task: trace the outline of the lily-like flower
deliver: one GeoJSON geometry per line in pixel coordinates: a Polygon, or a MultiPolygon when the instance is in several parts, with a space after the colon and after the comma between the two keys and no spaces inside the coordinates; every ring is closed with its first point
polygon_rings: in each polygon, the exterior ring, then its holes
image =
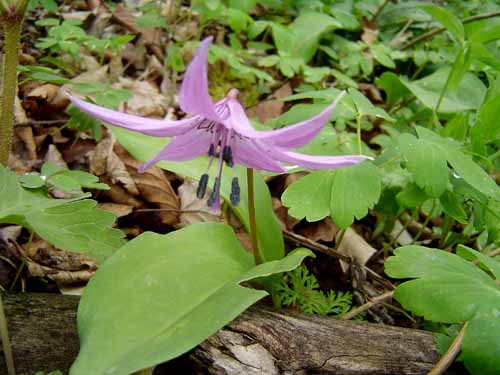
{"type": "MultiPolygon", "coordinates": [[[[161,160],[184,161],[206,154],[210,157],[207,172],[215,159],[218,159],[218,168],[212,191],[207,203],[217,211],[220,206],[220,179],[224,164],[231,168],[238,164],[251,168],[278,173],[286,172],[285,163],[311,169],[337,168],[352,165],[367,159],[361,155],[344,156],[315,156],[300,154],[289,150],[307,144],[322,128],[331,116],[336,105],[345,93],[340,94],[333,103],[317,115],[307,120],[276,130],[258,131],[253,128],[238,98],[239,90],[231,89],[225,98],[214,103],[208,91],[207,60],[209,46],[213,40],[210,36],[201,42],[193,59],[186,70],[179,94],[180,109],[194,116],[178,121],[143,118],[115,111],[69,96],[75,106],[106,123],[142,133],[147,135],[161,137],[175,137],[155,157],[141,166],[141,172],[161,160]]],[[[237,178],[233,177],[231,199],[233,205],[237,205],[241,196],[237,178]]],[[[209,177],[205,172],[200,178],[197,195],[200,199],[204,197],[209,177]]]]}

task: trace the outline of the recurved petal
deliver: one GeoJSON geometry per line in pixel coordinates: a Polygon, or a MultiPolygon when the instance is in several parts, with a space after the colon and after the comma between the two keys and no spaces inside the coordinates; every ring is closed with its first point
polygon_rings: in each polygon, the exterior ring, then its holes
{"type": "Polygon", "coordinates": [[[205,131],[201,131],[197,129],[194,129],[189,132],[175,138],[169,143],[153,158],[142,165],[139,170],[141,173],[160,160],[177,161],[183,161],[193,159],[199,156],[207,153],[212,139],[211,133],[205,131]]]}
{"type": "Polygon", "coordinates": [[[282,164],[271,156],[254,141],[250,139],[237,136],[236,135],[232,142],[233,157],[236,163],[251,168],[268,171],[276,173],[282,173],[287,171],[282,164]]]}
{"type": "Polygon", "coordinates": [[[304,168],[312,170],[321,169],[332,169],[350,166],[372,158],[366,156],[360,155],[325,156],[306,155],[285,150],[278,147],[271,147],[268,148],[268,154],[280,161],[303,167],[304,168]]]}
{"type": "Polygon", "coordinates": [[[166,137],[177,136],[185,133],[197,125],[200,120],[199,116],[193,117],[178,121],[172,121],[146,118],[108,109],[79,99],[70,95],[66,95],[76,107],[94,117],[106,123],[139,132],[151,136],[166,137]]]}
{"type": "Polygon", "coordinates": [[[215,113],[213,101],[209,94],[208,87],[207,61],[208,57],[208,50],[213,38],[209,37],[203,40],[196,51],[195,55],[189,64],[184,76],[179,93],[179,103],[181,108],[184,112],[204,117],[216,122],[220,121],[219,116],[215,113]]]}
{"type": "Polygon", "coordinates": [[[265,139],[267,143],[271,143],[277,146],[290,148],[300,147],[308,143],[323,127],[331,116],[333,111],[338,103],[345,94],[345,92],[341,92],[334,102],[317,115],[307,120],[277,130],[263,131],[256,131],[252,126],[245,113],[243,107],[236,99],[228,100],[227,104],[230,114],[227,120],[228,126],[233,128],[237,133],[250,138],[261,139],[265,139]]]}

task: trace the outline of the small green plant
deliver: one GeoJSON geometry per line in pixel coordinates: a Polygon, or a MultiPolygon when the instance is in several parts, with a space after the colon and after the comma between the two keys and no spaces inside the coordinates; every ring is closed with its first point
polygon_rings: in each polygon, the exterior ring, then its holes
{"type": "Polygon", "coordinates": [[[30,189],[36,189],[44,187],[49,191],[53,189],[61,190],[72,195],[78,195],[83,194],[82,188],[109,190],[108,184],[98,183],[98,177],[86,172],[71,170],[57,165],[50,162],[46,162],[42,166],[40,173],[36,172],[27,173],[19,178],[23,187],[30,189]]]}
{"type": "Polygon", "coordinates": [[[332,315],[336,316],[344,314],[350,310],[352,306],[352,295],[348,292],[339,292],[331,291],[325,293],[319,289],[319,284],[315,276],[311,274],[305,265],[286,273],[274,290],[273,296],[274,300],[280,307],[287,306],[294,307],[301,311],[309,314],[328,315],[332,315]]]}

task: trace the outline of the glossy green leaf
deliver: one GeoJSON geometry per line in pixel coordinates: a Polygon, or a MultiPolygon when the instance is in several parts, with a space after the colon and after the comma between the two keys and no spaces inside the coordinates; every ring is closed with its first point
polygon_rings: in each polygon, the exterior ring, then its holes
{"type": "Polygon", "coordinates": [[[241,282],[291,270],[298,266],[305,257],[312,254],[308,249],[297,249],[282,260],[264,263],[255,267],[252,255],[244,250],[230,227],[219,223],[202,223],[164,235],[147,232],[129,242],[105,262],[89,283],[81,300],[78,312],[78,329],[81,340],[81,351],[71,370],[70,375],[124,375],[174,358],[194,347],[232,320],[253,303],[267,295],[265,291],[241,287],[241,282]]]}
{"type": "MultiPolygon", "coordinates": [[[[271,198],[268,188],[257,172],[254,179],[255,187],[256,207],[256,215],[259,221],[257,231],[258,240],[262,258],[265,261],[280,259],[284,257],[284,243],[281,228],[272,208],[271,198]]],[[[154,156],[169,142],[169,138],[152,137],[115,127],[109,127],[110,131],[115,135],[118,140],[137,160],[144,161],[148,160],[154,156]]],[[[197,180],[205,172],[208,165],[208,157],[201,157],[194,160],[179,162],[160,161],[157,166],[197,180]]],[[[233,209],[248,230],[249,229],[247,195],[246,170],[238,165],[237,170],[241,192],[241,201],[237,206],[233,206],[233,209]]],[[[228,202],[231,190],[232,169],[224,168],[221,184],[221,194],[228,202]]],[[[212,182],[216,173],[213,167],[210,174],[212,182]]]]}
{"type": "Polygon", "coordinates": [[[445,213],[462,224],[466,224],[468,218],[464,208],[458,196],[451,191],[447,190],[439,198],[442,206],[445,213]]]}
{"type": "Polygon", "coordinates": [[[46,197],[42,190],[26,190],[21,187],[16,175],[0,165],[0,194],[2,198],[0,202],[0,223],[6,223],[22,225],[34,231],[41,237],[59,248],[83,253],[88,255],[100,263],[123,245],[123,232],[112,227],[116,217],[109,212],[95,208],[97,201],[83,199],[87,196],[81,196],[74,199],[53,199],[46,197]]]}
{"type": "Polygon", "coordinates": [[[316,221],[322,219],[330,214],[336,225],[342,228],[347,228],[353,223],[354,218],[361,219],[368,213],[368,209],[373,207],[379,198],[381,190],[381,181],[378,168],[368,161],[354,166],[335,170],[316,171],[299,180],[287,188],[282,197],[283,204],[289,208],[289,214],[299,219],[305,218],[310,221],[316,221]]]}

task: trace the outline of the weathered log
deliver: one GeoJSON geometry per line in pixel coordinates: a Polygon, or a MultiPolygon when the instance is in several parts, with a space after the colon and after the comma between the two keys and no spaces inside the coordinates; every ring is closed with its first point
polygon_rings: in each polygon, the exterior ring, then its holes
{"type": "MultiPolygon", "coordinates": [[[[352,375],[367,374],[374,375],[381,374],[408,375],[425,374],[439,359],[432,336],[429,332],[351,321],[343,321],[327,317],[304,315],[293,311],[279,312],[260,304],[249,309],[225,328],[196,348],[185,358],[195,364],[201,374],[270,374],[333,374],[352,375]]],[[[18,374],[32,375],[38,371],[60,370],[66,373],[77,354],[79,345],[76,330],[76,317],[77,297],[42,294],[11,294],[4,297],[12,344],[18,374]]],[[[0,353],[0,374],[7,374],[2,353],[0,353]]]]}

